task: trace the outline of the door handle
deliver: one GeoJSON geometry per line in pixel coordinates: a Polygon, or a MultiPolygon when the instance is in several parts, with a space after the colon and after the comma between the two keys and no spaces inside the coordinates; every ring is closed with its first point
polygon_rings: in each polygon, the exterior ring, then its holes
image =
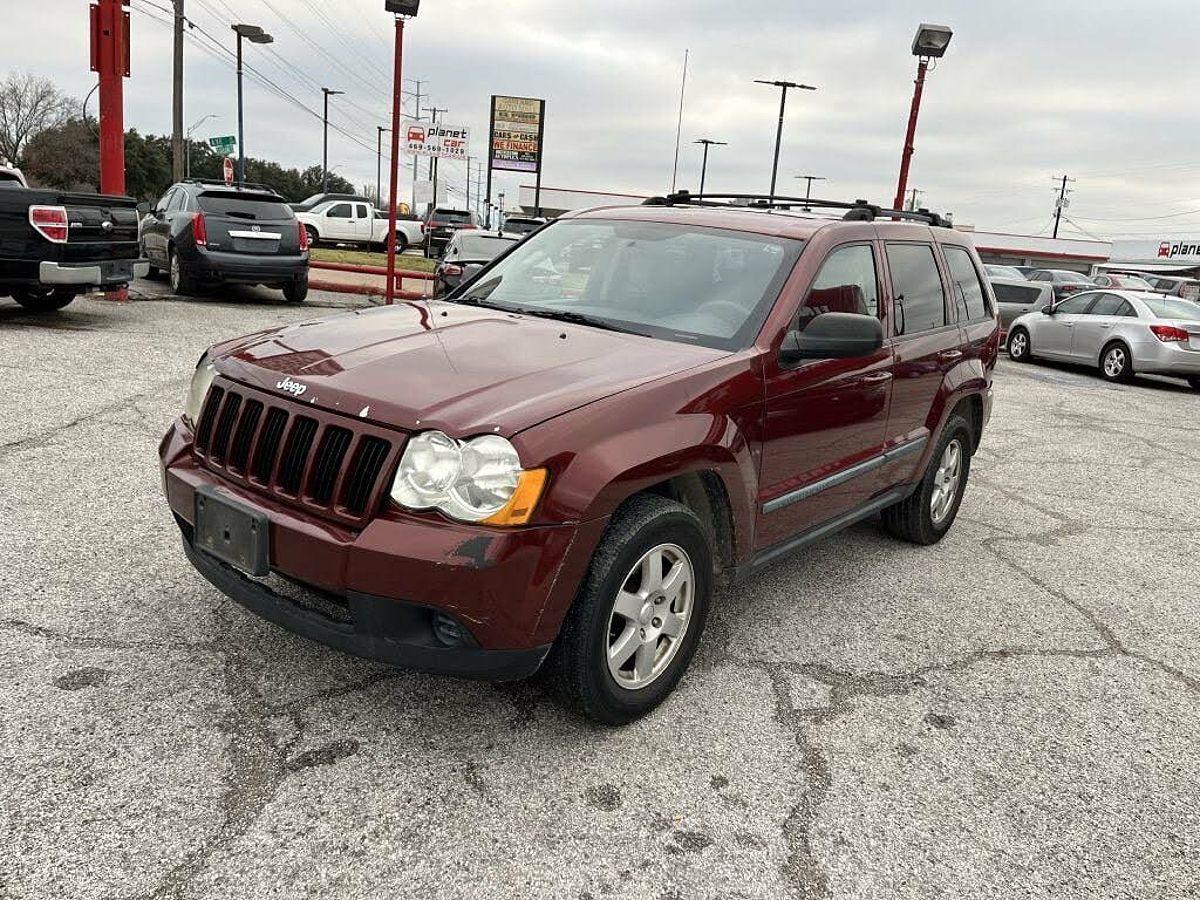
{"type": "Polygon", "coordinates": [[[1105,329],[1110,328],[1112,327],[1112,323],[1100,323],[1100,327],[1105,329]]]}
{"type": "Polygon", "coordinates": [[[938,358],[940,361],[947,362],[956,361],[962,358],[964,354],[960,350],[954,349],[949,350],[945,350],[938,353],[938,358]]]}
{"type": "Polygon", "coordinates": [[[887,372],[873,372],[861,376],[859,380],[861,384],[880,384],[890,381],[893,377],[891,373],[887,372]]]}

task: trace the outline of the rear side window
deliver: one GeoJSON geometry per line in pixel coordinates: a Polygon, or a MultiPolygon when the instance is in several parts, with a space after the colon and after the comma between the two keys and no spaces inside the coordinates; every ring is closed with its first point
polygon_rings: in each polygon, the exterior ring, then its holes
{"type": "Polygon", "coordinates": [[[1037,287],[1008,284],[992,282],[993,291],[998,302],[1029,305],[1034,304],[1043,292],[1037,287]]]}
{"type": "Polygon", "coordinates": [[[1088,311],[1088,315],[1103,316],[1124,316],[1133,315],[1132,310],[1124,299],[1112,294],[1103,294],[1088,311]]]}
{"type": "Polygon", "coordinates": [[[291,209],[280,199],[272,198],[268,195],[239,194],[234,192],[202,191],[198,196],[197,200],[200,210],[207,213],[251,220],[276,220],[294,218],[291,209]]]}
{"type": "Polygon", "coordinates": [[[184,210],[187,200],[187,196],[185,191],[177,188],[172,192],[166,209],[171,212],[184,210]]]}
{"type": "Polygon", "coordinates": [[[797,328],[802,331],[813,317],[825,312],[842,312],[878,317],[878,294],[876,268],[873,250],[868,243],[837,248],[826,258],[799,313],[797,328]]]}
{"type": "Polygon", "coordinates": [[[955,299],[961,316],[970,321],[986,319],[990,314],[984,290],[969,253],[961,247],[943,245],[943,250],[950,272],[955,299]]]}
{"type": "Polygon", "coordinates": [[[946,315],[943,285],[931,245],[888,244],[886,249],[896,307],[896,326],[898,334],[911,334],[943,327],[946,323],[946,315]]]}

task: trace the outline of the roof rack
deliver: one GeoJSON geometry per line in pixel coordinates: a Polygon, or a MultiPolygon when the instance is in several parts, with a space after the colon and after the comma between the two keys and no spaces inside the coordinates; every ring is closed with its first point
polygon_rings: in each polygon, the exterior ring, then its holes
{"type": "Polygon", "coordinates": [[[851,203],[810,198],[788,197],[776,195],[716,193],[693,194],[687,191],[679,191],[665,196],[651,197],[645,200],[642,205],[653,206],[696,206],[728,208],[732,207],[767,210],[790,210],[798,208],[803,211],[810,211],[814,209],[835,209],[846,210],[843,220],[860,221],[873,221],[878,218],[887,218],[911,220],[938,227],[953,227],[950,218],[923,208],[914,211],[891,209],[872,204],[863,198],[851,203]]]}
{"type": "Polygon", "coordinates": [[[183,183],[206,185],[238,190],[243,189],[247,189],[274,194],[281,197],[274,188],[262,183],[244,182],[240,185],[235,182],[231,184],[227,184],[223,179],[209,179],[193,177],[183,179],[183,183]]]}

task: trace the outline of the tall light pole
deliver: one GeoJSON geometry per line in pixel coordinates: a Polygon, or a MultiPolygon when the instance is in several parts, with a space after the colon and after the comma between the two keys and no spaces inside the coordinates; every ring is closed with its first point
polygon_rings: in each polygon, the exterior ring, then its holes
{"type": "Polygon", "coordinates": [[[191,137],[194,131],[207,120],[214,118],[220,118],[220,114],[207,114],[188,128],[186,132],[185,177],[190,177],[190,155],[191,137]]]}
{"type": "Polygon", "coordinates": [[[710,146],[724,146],[728,143],[705,138],[694,141],[693,143],[703,145],[703,158],[699,192],[703,196],[705,186],[708,155],[710,146]]]}
{"type": "Polygon", "coordinates": [[[381,166],[382,144],[382,134],[392,129],[386,127],[377,125],[377,175],[376,194],[375,199],[377,207],[381,205],[382,198],[381,191],[381,166]]]}
{"type": "Polygon", "coordinates": [[[237,181],[239,188],[244,184],[245,176],[245,150],[244,139],[242,42],[244,38],[256,44],[268,44],[273,42],[273,37],[258,26],[247,24],[236,24],[231,26],[237,35],[236,67],[237,81],[238,117],[238,164],[237,181]]]}
{"type": "Polygon", "coordinates": [[[946,26],[921,24],[916,33],[912,46],[912,54],[918,58],[917,74],[906,134],[895,200],[893,205],[893,209],[902,209],[911,160],[914,150],[915,133],[926,74],[928,70],[930,60],[943,57],[952,38],[952,30],[946,26]]]}
{"type": "Polygon", "coordinates": [[[328,164],[328,129],[329,97],[333,95],[340,95],[346,93],[343,91],[330,89],[322,86],[324,106],[323,121],[323,165],[322,192],[328,192],[328,179],[329,175],[328,164]]]}
{"type": "Polygon", "coordinates": [[[385,11],[394,15],[395,23],[394,74],[392,105],[390,174],[390,196],[388,210],[387,252],[388,256],[386,294],[386,303],[393,304],[395,297],[397,194],[399,157],[400,153],[399,142],[401,112],[404,27],[405,17],[416,17],[421,0],[385,0],[385,11]]]}
{"type": "Polygon", "coordinates": [[[796,179],[803,179],[807,181],[805,196],[806,204],[805,211],[810,211],[808,208],[807,203],[811,198],[811,188],[813,181],[823,181],[827,179],[821,176],[809,175],[796,175],[796,179]]]}
{"type": "Polygon", "coordinates": [[[779,87],[781,91],[781,99],[770,186],[770,197],[773,202],[776,192],[777,173],[781,146],[782,134],[788,89],[815,91],[815,87],[788,81],[778,80],[761,80],[755,79],[756,83],[779,87]]]}

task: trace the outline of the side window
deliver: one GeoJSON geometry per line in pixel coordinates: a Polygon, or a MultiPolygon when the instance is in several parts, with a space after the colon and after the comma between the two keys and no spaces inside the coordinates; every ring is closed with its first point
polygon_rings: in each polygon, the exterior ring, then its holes
{"type": "Polygon", "coordinates": [[[367,206],[364,204],[356,204],[355,208],[357,218],[361,219],[365,219],[369,218],[367,206]]]}
{"type": "Polygon", "coordinates": [[[1029,280],[1034,281],[1048,281],[1049,277],[1043,272],[1033,272],[1029,277],[1029,280]]]}
{"type": "Polygon", "coordinates": [[[951,275],[956,304],[966,320],[973,321],[985,319],[990,316],[986,295],[970,255],[964,248],[944,244],[942,247],[951,275]]]}
{"type": "Polygon", "coordinates": [[[843,312],[878,317],[878,293],[876,267],[873,250],[870,244],[857,244],[834,249],[824,261],[798,314],[797,329],[802,331],[813,317],[826,312],[843,312]]]}
{"type": "Polygon", "coordinates": [[[1092,303],[1101,295],[1095,293],[1084,293],[1077,294],[1057,305],[1056,312],[1064,314],[1085,314],[1092,303]]]}
{"type": "Polygon", "coordinates": [[[1035,303],[1042,293],[1037,287],[998,283],[992,282],[993,291],[998,302],[1029,305],[1035,303]]]}
{"type": "Polygon", "coordinates": [[[1123,298],[1117,296],[1112,294],[1103,294],[1088,311],[1088,315],[1101,316],[1115,316],[1123,314],[1120,311],[1122,307],[1127,305],[1123,298]]]}
{"type": "Polygon", "coordinates": [[[339,218],[348,219],[352,218],[352,206],[348,203],[340,203],[330,208],[325,215],[330,218],[339,218]]]}
{"type": "Polygon", "coordinates": [[[186,209],[188,204],[188,196],[185,190],[177,189],[169,207],[171,211],[182,211],[186,209]]]}
{"type": "Polygon", "coordinates": [[[947,324],[943,285],[932,248],[928,245],[888,244],[886,248],[896,309],[897,334],[912,334],[941,327],[947,324]]]}
{"type": "Polygon", "coordinates": [[[176,188],[171,188],[162,196],[156,204],[155,210],[168,211],[172,204],[178,191],[176,188]]]}

